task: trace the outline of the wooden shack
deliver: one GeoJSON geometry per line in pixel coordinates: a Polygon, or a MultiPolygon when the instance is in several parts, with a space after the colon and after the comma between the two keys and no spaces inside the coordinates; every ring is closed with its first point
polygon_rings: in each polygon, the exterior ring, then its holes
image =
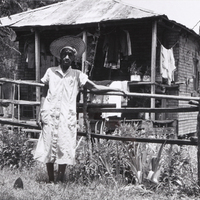
{"type": "MultiPolygon", "coordinates": [[[[75,64],[81,70],[88,74],[90,78],[98,83],[107,84],[118,81],[128,83],[128,89],[132,92],[139,92],[177,95],[184,96],[199,96],[199,75],[200,67],[199,63],[200,55],[200,37],[194,31],[189,29],[181,24],[171,20],[165,15],[161,15],[147,10],[124,4],[123,2],[116,0],[69,0],[6,17],[0,19],[2,26],[10,27],[16,32],[17,36],[16,41],[19,41],[19,50],[21,54],[18,65],[18,69],[17,78],[23,80],[34,80],[39,81],[45,72],[47,68],[58,64],[59,62],[49,53],[49,45],[56,38],[67,35],[81,36],[87,45],[87,50],[82,57],[82,60],[77,60],[75,64]]],[[[119,119],[149,119],[153,120],[154,124],[159,127],[168,126],[173,126],[179,135],[196,132],[197,111],[189,114],[179,113],[165,113],[161,114],[141,113],[122,114],[119,119]]],[[[165,100],[153,99],[149,100],[142,98],[130,98],[120,106],[129,107],[163,107],[184,106],[188,103],[175,100],[165,100]]],[[[40,99],[40,89],[36,90],[30,86],[22,86],[20,95],[22,99],[27,100],[40,99]]],[[[29,116],[33,113],[33,107],[24,107],[22,115],[29,116]]]]}

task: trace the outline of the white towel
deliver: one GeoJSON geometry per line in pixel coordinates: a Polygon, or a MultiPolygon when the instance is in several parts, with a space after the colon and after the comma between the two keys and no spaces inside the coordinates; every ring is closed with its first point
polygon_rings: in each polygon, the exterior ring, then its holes
{"type": "MultiPolygon", "coordinates": [[[[116,108],[121,108],[122,103],[123,105],[127,104],[127,99],[121,96],[115,95],[110,95],[106,98],[108,98],[108,103],[111,104],[116,104],[116,108]]],[[[126,91],[129,91],[128,86],[128,81],[113,81],[110,85],[109,87],[115,88],[126,91]]],[[[115,112],[111,113],[102,113],[102,118],[107,118],[113,116],[121,117],[121,113],[115,112]]]]}

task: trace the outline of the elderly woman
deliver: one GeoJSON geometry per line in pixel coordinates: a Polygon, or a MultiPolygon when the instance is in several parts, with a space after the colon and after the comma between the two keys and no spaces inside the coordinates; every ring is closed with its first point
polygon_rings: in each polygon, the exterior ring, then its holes
{"type": "Polygon", "coordinates": [[[93,82],[89,80],[87,75],[76,69],[72,69],[71,65],[75,58],[76,57],[80,57],[85,50],[85,44],[81,38],[70,36],[64,36],[52,42],[50,48],[51,53],[60,60],[60,66],[48,68],[45,74],[41,80],[45,85],[43,91],[43,95],[41,99],[41,105],[40,114],[38,117],[38,123],[40,122],[42,129],[35,152],[34,158],[42,162],[46,163],[47,171],[49,178],[49,182],[54,182],[54,163],[58,163],[58,174],[57,181],[63,182],[64,172],[65,174],[66,165],[75,165],[75,152],[77,131],[76,128],[76,97],[81,87],[86,87],[87,89],[105,92],[112,91],[124,92],[117,89],[112,89],[108,87],[94,84],[93,82]]]}

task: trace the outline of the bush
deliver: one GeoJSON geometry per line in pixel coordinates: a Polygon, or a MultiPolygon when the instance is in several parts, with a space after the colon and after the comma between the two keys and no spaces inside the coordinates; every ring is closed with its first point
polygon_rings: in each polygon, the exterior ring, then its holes
{"type": "Polygon", "coordinates": [[[30,167],[31,167],[34,161],[33,159],[32,150],[32,146],[30,142],[27,142],[28,139],[25,133],[14,129],[15,130],[10,130],[5,126],[1,126],[2,129],[0,133],[0,142],[1,140],[0,147],[0,165],[1,169],[4,167],[9,167],[13,169],[17,168],[30,167]]]}
{"type": "Polygon", "coordinates": [[[170,193],[174,193],[174,192],[182,194],[184,193],[191,196],[194,195],[196,196],[200,194],[199,193],[200,189],[197,183],[198,182],[197,177],[198,177],[197,160],[197,147],[195,146],[188,146],[184,145],[180,147],[181,146],[175,145],[166,145],[163,155],[165,162],[163,162],[163,170],[162,170],[160,182],[163,188],[170,193]]]}

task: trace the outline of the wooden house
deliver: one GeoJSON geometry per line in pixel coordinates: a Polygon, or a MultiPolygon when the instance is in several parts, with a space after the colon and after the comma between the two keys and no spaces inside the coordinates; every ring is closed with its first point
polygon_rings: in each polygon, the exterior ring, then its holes
{"type": "MultiPolygon", "coordinates": [[[[171,20],[165,15],[158,14],[151,11],[124,4],[124,3],[118,0],[68,0],[58,3],[6,17],[0,19],[2,26],[10,27],[16,32],[17,36],[16,41],[19,41],[19,50],[21,53],[19,60],[17,78],[23,80],[34,80],[39,81],[48,67],[58,64],[58,61],[49,53],[49,45],[56,38],[67,35],[81,36],[87,45],[87,51],[83,54],[82,59],[76,61],[77,66],[83,71],[87,73],[92,80],[102,83],[106,81],[127,81],[129,90],[133,92],[141,92],[190,96],[199,95],[199,75],[200,67],[199,63],[200,55],[200,36],[193,31],[181,24],[171,20]],[[140,74],[139,79],[134,79],[133,75],[140,74]]],[[[159,126],[166,126],[174,122],[177,131],[179,135],[195,132],[196,130],[197,112],[188,114],[180,113],[147,114],[141,113],[122,114],[120,118],[127,119],[150,118],[159,126]]],[[[161,107],[184,106],[188,103],[175,100],[168,100],[133,98],[128,100],[124,106],[133,107],[161,107]]],[[[36,91],[30,87],[23,86],[21,89],[21,98],[27,100],[31,100],[35,98],[39,101],[40,95],[39,90],[36,91]]],[[[24,107],[23,115],[30,115],[30,110],[24,107]]]]}

